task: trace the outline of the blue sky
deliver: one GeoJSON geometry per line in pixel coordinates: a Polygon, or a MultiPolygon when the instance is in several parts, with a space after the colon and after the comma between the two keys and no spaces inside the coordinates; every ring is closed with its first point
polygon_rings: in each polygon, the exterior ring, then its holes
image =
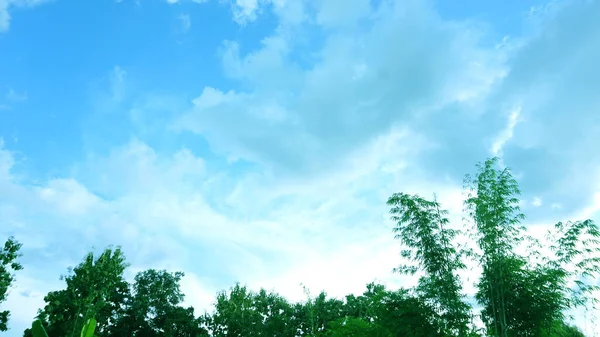
{"type": "Polygon", "coordinates": [[[152,267],[185,271],[186,300],[201,310],[208,307],[216,291],[240,281],[254,287],[272,288],[295,300],[303,297],[300,281],[315,292],[324,289],[336,296],[358,291],[375,278],[395,286],[415,282],[390,273],[399,261],[399,248],[393,237],[384,202],[393,191],[437,195],[459,225],[460,221],[462,177],[488,156],[497,155],[514,169],[523,190],[523,209],[528,215],[527,224],[539,229],[561,220],[597,218],[600,210],[600,131],[600,66],[600,2],[591,0],[524,1],[392,0],[124,0],[118,1],[0,0],[0,237],[15,235],[24,245],[24,269],[5,306],[13,311],[10,336],[19,336],[43,302],[44,293],[61,286],[59,276],[91,249],[99,250],[110,244],[122,245],[132,266],[131,272],[152,267]]]}

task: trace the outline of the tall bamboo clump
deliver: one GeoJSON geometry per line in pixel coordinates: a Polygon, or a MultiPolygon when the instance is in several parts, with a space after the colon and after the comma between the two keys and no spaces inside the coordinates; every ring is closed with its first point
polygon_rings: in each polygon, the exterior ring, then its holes
{"type": "Polygon", "coordinates": [[[467,191],[467,197],[464,202],[468,217],[473,221],[475,238],[482,254],[480,258],[483,271],[478,287],[477,299],[483,306],[482,319],[491,335],[507,337],[509,321],[506,298],[507,292],[505,283],[507,279],[514,279],[510,273],[515,272],[514,264],[521,265],[522,258],[515,253],[514,249],[522,240],[522,235],[523,228],[518,225],[524,217],[518,205],[520,192],[516,181],[508,168],[500,170],[496,168],[498,158],[492,158],[477,166],[478,172],[472,177],[468,175],[465,178],[465,187],[467,191]]]}

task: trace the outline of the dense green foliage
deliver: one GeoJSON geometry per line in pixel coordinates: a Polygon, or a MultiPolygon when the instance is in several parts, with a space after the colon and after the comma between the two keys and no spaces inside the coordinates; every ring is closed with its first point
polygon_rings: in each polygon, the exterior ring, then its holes
{"type": "MultiPolygon", "coordinates": [[[[448,220],[448,213],[436,199],[428,200],[418,195],[395,193],[388,200],[391,218],[395,222],[394,233],[404,249],[401,256],[405,263],[395,270],[406,275],[419,274],[418,283],[414,288],[393,290],[372,282],[361,295],[351,294],[342,299],[328,297],[324,291],[299,303],[292,303],[276,293],[263,290],[253,291],[239,284],[218,294],[211,312],[195,313],[194,308],[182,306],[184,296],[179,285],[184,273],[150,269],[138,273],[130,284],[123,276],[127,266],[122,250],[109,248],[96,257],[91,253],[65,277],[65,289],[48,293],[44,299],[46,304],[38,313],[36,324],[42,323],[50,336],[75,337],[89,318],[97,321],[95,337],[135,336],[198,337],[202,336],[279,337],[309,336],[314,337],[468,337],[481,336],[516,337],[580,337],[584,334],[568,323],[567,311],[580,307],[595,309],[598,286],[589,280],[597,281],[600,274],[600,230],[592,220],[558,223],[547,234],[549,245],[545,251],[539,241],[527,235],[521,224],[524,217],[519,208],[519,188],[509,169],[500,168],[495,158],[478,165],[475,175],[465,177],[465,213],[467,222],[460,230],[448,220]],[[470,302],[463,291],[464,281],[458,275],[472,262],[481,267],[481,275],[474,285],[477,290],[470,302]],[[468,238],[472,239],[473,247],[462,245],[468,238]],[[524,247],[528,247],[524,255],[517,252],[524,247]],[[484,326],[473,324],[478,317],[484,326]]],[[[22,267],[15,262],[20,245],[11,239],[0,253],[0,300],[5,300],[6,292],[13,280],[12,272],[22,267]]],[[[0,313],[0,329],[5,328],[9,312],[0,313]]],[[[32,336],[32,329],[27,329],[23,336],[32,336]]]]}

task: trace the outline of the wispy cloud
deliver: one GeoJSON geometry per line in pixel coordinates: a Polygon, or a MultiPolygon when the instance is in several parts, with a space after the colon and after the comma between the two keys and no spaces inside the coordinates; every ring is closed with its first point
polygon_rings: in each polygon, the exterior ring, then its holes
{"type": "MultiPolygon", "coordinates": [[[[219,1],[228,4],[231,9],[233,20],[240,25],[244,26],[245,25],[256,20],[260,14],[264,12],[266,8],[270,7],[271,5],[278,6],[283,6],[287,5],[288,1],[283,1],[279,0],[275,1],[271,0],[213,0],[211,1],[219,1]]],[[[204,4],[212,0],[167,0],[166,1],[170,4],[180,4],[184,2],[190,2],[198,4],[204,4]]],[[[298,5],[303,6],[299,3],[303,1],[297,1],[298,5]]]]}
{"type": "Polygon", "coordinates": [[[14,90],[13,88],[9,88],[4,96],[0,98],[0,111],[2,110],[6,111],[7,110],[12,110],[14,105],[20,103],[25,102],[28,98],[27,93],[23,92],[24,93],[19,93],[14,90]]]}
{"type": "Polygon", "coordinates": [[[178,17],[179,22],[180,20],[181,28],[182,32],[187,32],[190,30],[192,22],[190,16],[187,14],[183,14],[179,16],[178,17]]]}
{"type": "Polygon", "coordinates": [[[109,74],[110,90],[113,101],[118,102],[122,101],[126,93],[126,91],[124,83],[127,72],[119,66],[114,66],[113,71],[109,74]]]}
{"type": "Polygon", "coordinates": [[[28,93],[17,93],[13,88],[9,88],[9,89],[5,97],[6,99],[7,100],[11,102],[19,102],[26,101],[28,97],[27,94],[28,93]]]}
{"type": "Polygon", "coordinates": [[[24,7],[31,8],[51,1],[53,0],[0,0],[0,33],[8,31],[10,24],[11,18],[10,11],[12,7],[24,7]]]}
{"type": "Polygon", "coordinates": [[[209,1],[211,0],[165,0],[170,4],[175,4],[188,1],[195,3],[201,4],[209,1]]]}

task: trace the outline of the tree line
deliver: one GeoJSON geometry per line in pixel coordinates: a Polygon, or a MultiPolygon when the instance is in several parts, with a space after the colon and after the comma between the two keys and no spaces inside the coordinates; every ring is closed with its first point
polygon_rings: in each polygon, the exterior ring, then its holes
{"type": "MultiPolygon", "coordinates": [[[[295,304],[276,293],[264,290],[253,291],[239,284],[219,293],[210,312],[196,313],[193,307],[183,307],[184,293],[179,289],[183,273],[151,269],[138,273],[130,283],[123,276],[128,265],[121,249],[109,247],[97,256],[90,253],[64,277],[64,289],[49,292],[44,298],[45,306],[39,309],[36,318],[51,337],[76,336],[90,317],[97,322],[95,333],[97,337],[135,336],[196,337],[204,336],[275,337],[309,336],[314,337],[411,337],[471,337],[480,336],[513,337],[579,337],[585,334],[569,323],[571,309],[596,310],[600,262],[600,230],[592,220],[558,222],[547,234],[547,246],[528,234],[521,224],[524,217],[519,207],[519,188],[509,169],[500,167],[496,157],[477,165],[475,174],[465,176],[464,223],[459,231],[449,224],[448,213],[437,200],[396,192],[387,201],[394,224],[394,234],[403,247],[401,254],[404,263],[393,271],[420,277],[414,288],[389,289],[383,284],[369,283],[362,295],[349,294],[342,299],[329,297],[323,292],[295,304]],[[481,312],[466,297],[459,274],[469,261],[475,261],[483,270],[474,285],[477,290],[474,299],[481,312]],[[524,253],[517,253],[519,247],[527,247],[524,253]],[[473,245],[464,245],[466,237],[473,245]],[[484,325],[474,323],[477,317],[484,325]]],[[[22,266],[18,262],[21,244],[9,237],[0,253],[0,303],[5,300],[9,289],[22,266]]],[[[0,332],[8,329],[9,311],[0,311],[0,332]]],[[[23,336],[33,336],[32,329],[26,329],[23,336]]]]}

